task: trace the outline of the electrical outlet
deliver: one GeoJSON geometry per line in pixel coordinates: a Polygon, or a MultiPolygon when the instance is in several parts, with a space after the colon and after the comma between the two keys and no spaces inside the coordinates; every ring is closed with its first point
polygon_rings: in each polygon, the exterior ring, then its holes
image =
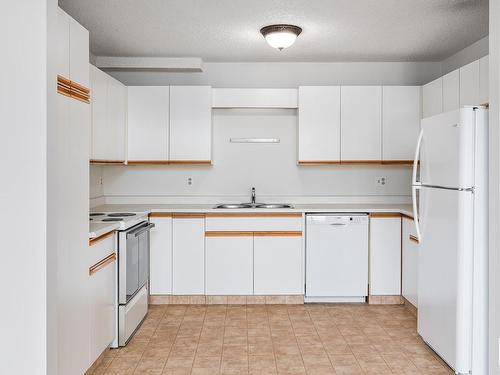
{"type": "Polygon", "coordinates": [[[98,184],[101,185],[103,185],[103,178],[101,175],[98,180],[98,184]]]}
{"type": "Polygon", "coordinates": [[[187,180],[187,185],[189,186],[193,185],[193,181],[192,177],[188,177],[187,180]]]}
{"type": "Polygon", "coordinates": [[[376,185],[379,187],[385,187],[383,186],[387,185],[387,177],[383,176],[379,177],[377,177],[376,181],[376,185]]]}

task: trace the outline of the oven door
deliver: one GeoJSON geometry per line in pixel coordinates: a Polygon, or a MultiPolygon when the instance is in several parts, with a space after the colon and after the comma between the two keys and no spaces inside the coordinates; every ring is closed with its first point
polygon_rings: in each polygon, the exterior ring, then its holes
{"type": "Polygon", "coordinates": [[[149,276],[148,270],[149,268],[149,230],[155,225],[152,223],[144,222],[126,231],[120,233],[119,256],[119,304],[127,304],[145,283],[149,276]]]}

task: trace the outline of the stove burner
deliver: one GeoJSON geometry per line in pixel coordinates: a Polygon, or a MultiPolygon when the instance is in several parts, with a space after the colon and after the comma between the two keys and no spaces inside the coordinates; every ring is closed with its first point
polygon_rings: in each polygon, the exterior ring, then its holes
{"type": "Polygon", "coordinates": [[[106,215],[109,217],[125,217],[134,216],[137,214],[133,213],[110,213],[106,215]]]}
{"type": "Polygon", "coordinates": [[[105,218],[100,221],[104,222],[113,222],[122,221],[122,218],[118,217],[114,217],[110,218],[105,218]]]}
{"type": "Polygon", "coordinates": [[[97,216],[101,216],[105,214],[103,213],[90,213],[89,215],[90,217],[97,216]]]}

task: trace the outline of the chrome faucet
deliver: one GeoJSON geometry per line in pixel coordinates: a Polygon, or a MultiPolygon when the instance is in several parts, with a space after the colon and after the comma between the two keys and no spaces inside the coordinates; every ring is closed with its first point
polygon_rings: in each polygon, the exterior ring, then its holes
{"type": "Polygon", "coordinates": [[[255,187],[252,187],[251,192],[251,203],[254,204],[256,203],[256,198],[255,187]]]}

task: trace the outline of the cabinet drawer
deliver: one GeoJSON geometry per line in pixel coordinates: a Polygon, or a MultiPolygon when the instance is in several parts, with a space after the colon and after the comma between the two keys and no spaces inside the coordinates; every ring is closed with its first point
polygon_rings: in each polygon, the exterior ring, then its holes
{"type": "MultiPolygon", "coordinates": [[[[303,224],[302,213],[287,213],[280,216],[238,216],[228,217],[222,216],[220,217],[207,215],[206,222],[206,231],[290,231],[302,231],[303,224]]],[[[272,215],[280,215],[278,214],[269,214],[272,215]]]]}
{"type": "Polygon", "coordinates": [[[116,251],[116,237],[114,232],[112,232],[93,240],[92,239],[89,245],[88,252],[88,266],[90,267],[116,251]]]}

